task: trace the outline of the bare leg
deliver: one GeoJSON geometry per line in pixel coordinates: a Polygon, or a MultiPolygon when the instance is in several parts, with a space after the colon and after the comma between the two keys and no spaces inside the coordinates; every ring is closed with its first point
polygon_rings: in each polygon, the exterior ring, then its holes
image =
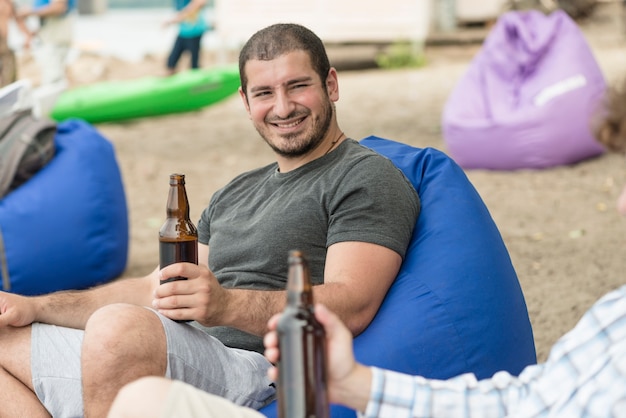
{"type": "Polygon", "coordinates": [[[108,418],[142,418],[159,417],[163,411],[166,398],[172,384],[172,380],[156,377],[144,377],[123,387],[119,392],[109,412],[108,418]]]}
{"type": "Polygon", "coordinates": [[[0,328],[0,417],[14,417],[18,416],[37,417],[51,417],[35,395],[32,383],[32,376],[30,366],[30,359],[31,327],[21,328],[0,328]]]}
{"type": "Polygon", "coordinates": [[[164,376],[166,369],[166,338],[161,322],[155,313],[144,308],[125,304],[116,304],[103,307],[94,313],[87,322],[83,343],[81,359],[85,416],[90,418],[105,417],[118,391],[126,384],[144,376],[164,376]]]}
{"type": "Polygon", "coordinates": [[[206,418],[266,418],[260,412],[246,407],[239,406],[223,398],[202,391],[189,385],[157,377],[145,377],[122,388],[112,407],[108,418],[194,417],[199,416],[206,418]]]}

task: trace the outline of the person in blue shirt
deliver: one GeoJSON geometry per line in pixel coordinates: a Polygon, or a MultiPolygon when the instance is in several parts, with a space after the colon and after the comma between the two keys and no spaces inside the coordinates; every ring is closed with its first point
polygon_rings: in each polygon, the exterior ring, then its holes
{"type": "Polygon", "coordinates": [[[168,74],[173,75],[176,71],[176,67],[183,53],[188,52],[190,55],[190,66],[193,70],[199,68],[202,36],[210,27],[204,16],[203,10],[207,3],[207,0],[174,0],[175,8],[177,12],[175,16],[165,22],[164,25],[178,24],[178,34],[166,62],[168,74]]]}
{"type": "Polygon", "coordinates": [[[76,9],[76,0],[34,0],[32,7],[26,7],[18,10],[17,16],[22,19],[32,16],[39,18],[39,28],[36,32],[33,44],[33,52],[40,71],[40,85],[49,85],[59,83],[67,83],[67,59],[73,39],[74,17],[75,13],[71,13],[76,9]]]}

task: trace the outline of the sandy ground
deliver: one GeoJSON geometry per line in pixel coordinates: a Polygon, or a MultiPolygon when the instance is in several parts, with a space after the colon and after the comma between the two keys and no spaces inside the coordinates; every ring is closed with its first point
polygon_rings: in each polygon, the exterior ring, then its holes
{"type": "MultiPolygon", "coordinates": [[[[576,165],[535,171],[497,172],[470,169],[467,174],[483,198],[499,227],[512,258],[525,294],[534,330],[539,359],[545,359],[552,344],[575,324],[588,307],[601,295],[626,281],[626,221],[615,212],[615,201],[626,179],[626,161],[622,155],[606,155],[576,165]]],[[[223,102],[196,112],[115,124],[102,124],[97,127],[115,146],[127,196],[131,230],[131,244],[126,277],[149,272],[157,263],[157,231],[164,218],[169,173],[185,172],[193,219],[197,220],[213,192],[238,173],[273,161],[272,154],[251,125],[238,97],[234,95],[223,102]]],[[[440,114],[449,93],[480,46],[474,45],[427,47],[428,65],[419,69],[384,70],[374,69],[340,72],[341,98],[337,105],[340,124],[348,135],[357,139],[373,134],[422,147],[428,146],[447,151],[440,130],[440,114]]],[[[626,40],[621,21],[615,10],[603,10],[581,26],[609,83],[618,82],[626,66],[626,40]]],[[[151,74],[162,74],[163,56],[150,56],[139,62],[129,63],[96,55],[82,54],[72,65],[75,85],[106,79],[125,79],[151,74]]],[[[22,76],[34,75],[33,63],[23,58],[22,76]]]]}

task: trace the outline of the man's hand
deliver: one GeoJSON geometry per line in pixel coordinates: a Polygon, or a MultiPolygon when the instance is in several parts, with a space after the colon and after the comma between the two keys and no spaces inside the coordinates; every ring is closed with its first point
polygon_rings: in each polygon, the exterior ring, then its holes
{"type": "Polygon", "coordinates": [[[18,295],[4,292],[0,292],[0,327],[8,327],[6,326],[21,327],[32,324],[35,320],[36,316],[36,307],[33,298],[18,295]]]}
{"type": "Polygon", "coordinates": [[[206,326],[222,325],[222,316],[226,310],[228,293],[218,282],[214,275],[206,266],[189,263],[177,263],[165,267],[159,272],[161,281],[178,276],[187,278],[187,280],[174,281],[157,286],[154,292],[152,307],[162,314],[173,320],[194,320],[206,326]]]}
{"type": "MultiPolygon", "coordinates": [[[[339,403],[364,412],[369,397],[371,382],[371,372],[368,368],[356,362],[352,348],[352,335],[350,331],[335,314],[331,312],[323,305],[318,303],[315,307],[315,316],[324,327],[326,333],[327,353],[327,361],[328,391],[330,403],[339,403]]],[[[279,313],[270,319],[268,323],[269,332],[265,336],[264,341],[266,358],[274,364],[278,362],[280,355],[278,344],[278,337],[276,328],[280,315],[279,313]]],[[[275,381],[279,375],[276,366],[268,369],[268,376],[275,381]]]]}

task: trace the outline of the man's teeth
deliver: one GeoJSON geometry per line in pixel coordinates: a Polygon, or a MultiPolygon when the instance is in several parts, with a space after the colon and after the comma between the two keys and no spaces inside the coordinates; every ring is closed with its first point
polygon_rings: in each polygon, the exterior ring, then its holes
{"type": "Polygon", "coordinates": [[[301,121],[297,121],[287,124],[275,124],[280,128],[291,128],[297,126],[300,122],[301,121]]]}

